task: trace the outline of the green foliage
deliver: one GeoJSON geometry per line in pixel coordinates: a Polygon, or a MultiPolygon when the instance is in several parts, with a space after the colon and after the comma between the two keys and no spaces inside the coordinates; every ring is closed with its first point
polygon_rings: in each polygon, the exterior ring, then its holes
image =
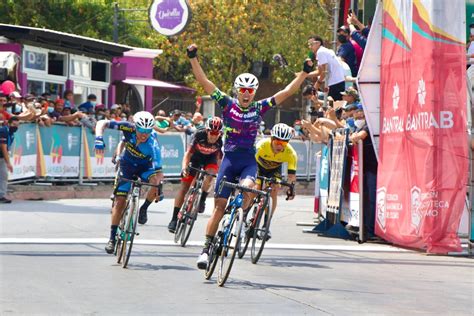
{"type": "MultiPolygon", "coordinates": [[[[330,17],[328,13],[330,1],[294,0],[271,1],[267,0],[240,1],[206,0],[189,1],[192,9],[192,20],[185,31],[177,36],[168,38],[153,31],[147,22],[128,22],[123,20],[148,20],[148,11],[134,11],[120,12],[119,43],[133,46],[162,49],[164,53],[157,58],[156,63],[161,72],[177,81],[184,81],[194,87],[199,89],[191,73],[189,62],[186,57],[185,48],[192,43],[198,44],[201,63],[210,80],[224,90],[229,90],[235,76],[242,72],[250,71],[253,61],[261,61],[272,64],[272,56],[277,53],[283,54],[290,67],[282,69],[276,66],[271,78],[276,82],[288,82],[294,77],[294,73],[301,70],[302,63],[308,52],[306,42],[309,35],[318,34],[326,39],[330,39],[330,17]]],[[[0,13],[3,23],[46,28],[111,41],[113,34],[113,15],[114,1],[66,0],[61,1],[45,0],[5,0],[0,3],[0,13]]],[[[133,8],[148,9],[151,1],[140,0],[128,1],[118,1],[120,9],[133,8]]]]}

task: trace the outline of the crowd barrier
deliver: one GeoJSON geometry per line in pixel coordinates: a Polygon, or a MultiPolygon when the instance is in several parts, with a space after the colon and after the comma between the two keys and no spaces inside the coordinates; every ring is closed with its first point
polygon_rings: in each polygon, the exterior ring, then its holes
{"type": "MultiPolygon", "coordinates": [[[[361,141],[354,145],[349,143],[349,135],[347,131],[340,131],[340,136],[332,136],[327,146],[323,146],[320,156],[316,157],[315,162],[319,166],[315,190],[315,206],[314,211],[321,219],[320,223],[313,228],[312,232],[317,233],[323,236],[347,239],[354,239],[363,243],[366,239],[364,220],[364,212],[368,208],[364,209],[363,160],[363,142],[361,141]],[[351,226],[350,230],[345,228],[351,226]]],[[[464,209],[457,234],[463,236],[472,235],[472,220],[469,216],[468,200],[464,209]]]]}
{"type": "MultiPolygon", "coordinates": [[[[64,181],[98,181],[113,180],[115,173],[115,166],[112,162],[112,157],[121,136],[119,131],[106,129],[104,133],[104,139],[106,146],[103,155],[96,155],[94,148],[95,137],[91,129],[77,126],[73,127],[55,123],[52,127],[43,127],[30,123],[20,124],[10,151],[14,171],[9,176],[10,183],[39,180],[47,182],[64,181]]],[[[166,179],[179,178],[181,171],[181,164],[189,137],[183,133],[171,133],[160,134],[160,139],[163,168],[166,179]]],[[[298,155],[298,168],[296,174],[299,179],[313,180],[316,173],[315,155],[322,147],[318,144],[312,144],[308,141],[292,140],[291,143],[298,155]]]]}

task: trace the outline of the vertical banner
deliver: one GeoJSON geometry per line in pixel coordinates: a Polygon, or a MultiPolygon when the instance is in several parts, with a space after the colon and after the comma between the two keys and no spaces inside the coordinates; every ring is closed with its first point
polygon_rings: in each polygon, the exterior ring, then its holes
{"type": "Polygon", "coordinates": [[[330,171],[329,156],[329,147],[326,145],[324,145],[321,152],[322,153],[321,157],[320,172],[320,181],[319,185],[320,193],[319,191],[320,201],[320,211],[322,217],[326,218],[327,203],[329,188],[329,175],[330,171]]]}
{"type": "Polygon", "coordinates": [[[95,136],[90,129],[84,127],[83,131],[84,143],[83,141],[84,149],[84,162],[83,176],[89,178],[115,178],[115,166],[112,162],[112,158],[121,137],[121,132],[110,129],[105,129],[103,136],[106,147],[103,155],[96,155],[95,150],[95,136]]]}
{"type": "Polygon", "coordinates": [[[50,127],[39,127],[40,141],[38,141],[38,162],[39,176],[44,177],[79,177],[79,167],[81,127],[70,127],[62,125],[57,125],[55,124],[50,127]]]}
{"type": "Polygon", "coordinates": [[[343,207],[343,214],[341,214],[341,219],[345,222],[354,227],[359,227],[359,204],[360,200],[359,189],[359,172],[358,159],[359,157],[358,152],[358,148],[357,144],[349,148],[349,154],[351,163],[350,170],[349,196],[348,201],[348,207],[343,207]]]}
{"type": "Polygon", "coordinates": [[[185,138],[184,133],[170,133],[166,134],[160,135],[159,140],[161,147],[161,154],[162,158],[163,170],[165,176],[177,176],[181,174],[182,168],[182,161],[184,156],[185,150],[185,138]]]}
{"type": "Polygon", "coordinates": [[[37,139],[36,124],[24,123],[26,124],[21,124],[18,130],[14,135],[14,141],[11,147],[10,156],[10,160],[13,166],[13,173],[9,174],[9,180],[16,180],[35,177],[36,175],[36,153],[37,139]]]}
{"type": "Polygon", "coordinates": [[[308,163],[309,159],[308,154],[308,142],[305,142],[301,140],[291,140],[290,142],[297,154],[298,160],[296,174],[299,177],[307,177],[308,171],[309,173],[308,167],[308,163]]]}
{"type": "Polygon", "coordinates": [[[450,251],[462,251],[457,232],[464,204],[468,172],[468,162],[466,121],[465,13],[465,2],[461,0],[444,1],[424,0],[388,0],[383,2],[383,15],[381,77],[381,130],[377,193],[376,234],[389,241],[405,246],[424,249],[432,253],[446,253],[450,251]]]}

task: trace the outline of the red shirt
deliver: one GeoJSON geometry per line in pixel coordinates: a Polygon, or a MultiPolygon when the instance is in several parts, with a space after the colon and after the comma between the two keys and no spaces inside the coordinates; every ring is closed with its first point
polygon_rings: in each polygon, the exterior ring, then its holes
{"type": "Polygon", "coordinates": [[[12,116],[13,115],[8,112],[4,110],[0,110],[0,116],[4,117],[3,118],[3,120],[7,121],[8,120],[12,117],[12,116]]]}

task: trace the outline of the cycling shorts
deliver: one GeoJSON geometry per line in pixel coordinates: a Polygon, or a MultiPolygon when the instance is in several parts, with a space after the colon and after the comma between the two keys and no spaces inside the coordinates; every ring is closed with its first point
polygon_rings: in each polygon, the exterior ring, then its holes
{"type": "Polygon", "coordinates": [[[151,177],[161,172],[161,168],[151,168],[148,166],[139,166],[127,164],[123,161],[121,161],[118,173],[114,186],[114,196],[127,196],[131,189],[131,182],[125,181],[119,179],[122,178],[132,180],[138,177],[144,182],[148,182],[151,177]]]}
{"type": "MultiPolygon", "coordinates": [[[[192,167],[197,169],[201,168],[212,173],[217,173],[218,169],[217,159],[217,155],[193,155],[191,158],[190,162],[192,167]]],[[[187,176],[181,178],[181,181],[185,183],[191,183],[196,175],[197,171],[190,169],[187,176]]]]}
{"type": "Polygon", "coordinates": [[[225,152],[217,177],[215,188],[215,197],[228,198],[232,192],[232,188],[224,187],[220,193],[218,192],[220,184],[225,175],[227,182],[237,183],[238,180],[250,179],[255,182],[257,171],[257,163],[255,159],[255,154],[252,152],[225,152]]]}

